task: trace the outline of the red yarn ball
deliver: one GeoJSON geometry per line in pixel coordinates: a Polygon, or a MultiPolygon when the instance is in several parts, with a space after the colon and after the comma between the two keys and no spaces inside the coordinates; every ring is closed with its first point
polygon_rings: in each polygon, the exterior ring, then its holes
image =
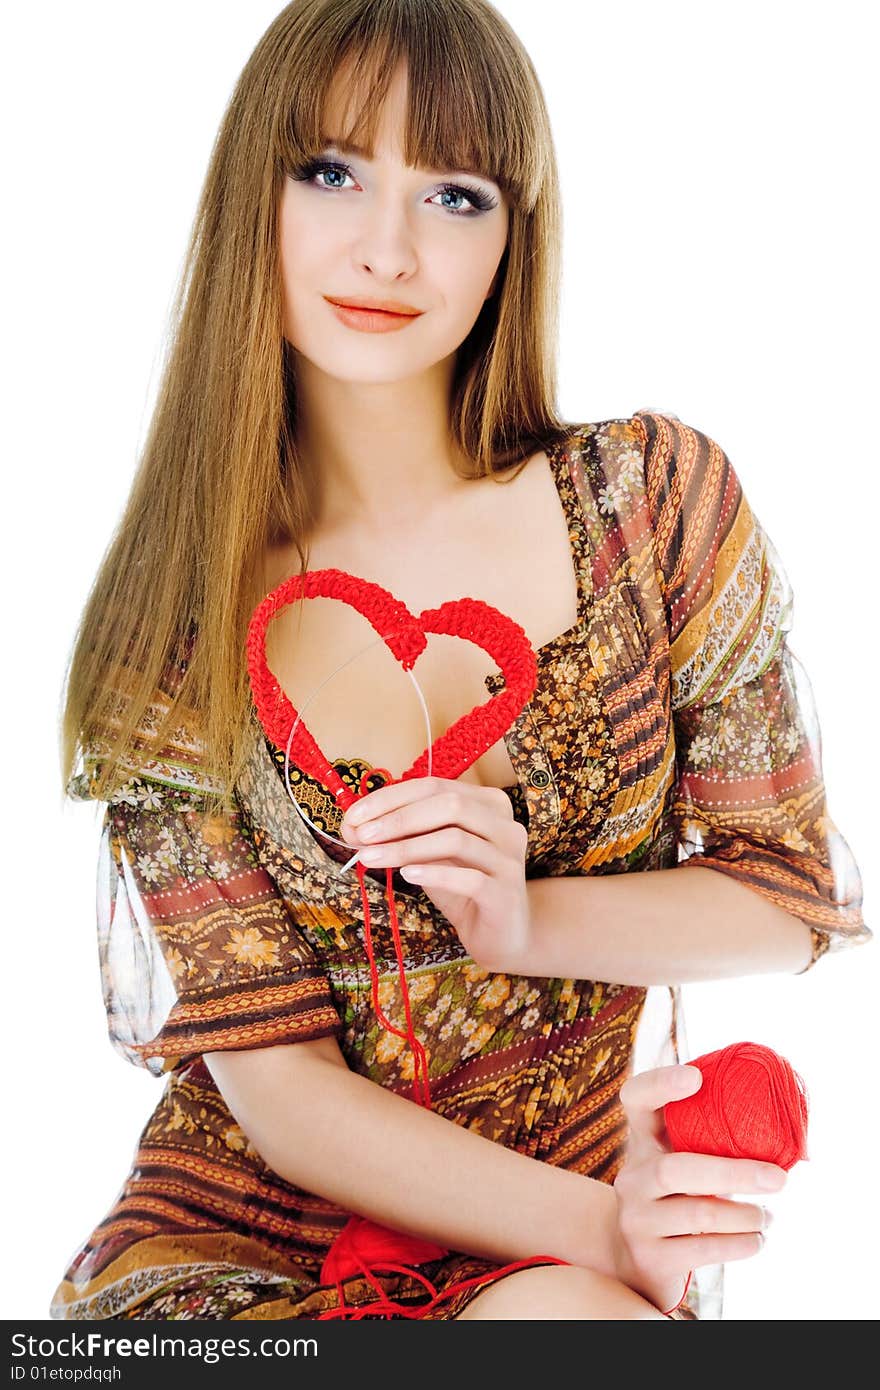
{"type": "Polygon", "coordinates": [[[803,1080],[785,1059],[766,1046],[743,1041],[706,1054],[687,1064],[698,1068],[704,1080],[696,1094],[665,1104],[664,1115],[669,1140],[674,1150],[767,1161],[788,1170],[807,1155],[808,1094],[803,1080]]]}

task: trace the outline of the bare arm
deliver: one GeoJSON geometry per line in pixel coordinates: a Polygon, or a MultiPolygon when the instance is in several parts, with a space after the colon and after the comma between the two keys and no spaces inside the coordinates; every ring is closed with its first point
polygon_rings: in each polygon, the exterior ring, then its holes
{"type": "Polygon", "coordinates": [[[665,985],[773,972],[799,972],[811,959],[811,935],[808,925],[749,887],[716,870],[697,865],[632,873],[598,876],[566,876],[529,879],[527,884],[532,926],[527,958],[516,962],[516,970],[523,975],[612,981],[640,986],[665,985]]]}
{"type": "Polygon", "coordinates": [[[234,1116],[268,1166],[286,1180],[379,1223],[501,1264],[545,1253],[613,1275],[612,1235],[616,1222],[616,1201],[611,1185],[522,1155],[448,1120],[350,1070],[334,1038],[252,1050],[206,1053],[204,1059],[234,1116]]]}

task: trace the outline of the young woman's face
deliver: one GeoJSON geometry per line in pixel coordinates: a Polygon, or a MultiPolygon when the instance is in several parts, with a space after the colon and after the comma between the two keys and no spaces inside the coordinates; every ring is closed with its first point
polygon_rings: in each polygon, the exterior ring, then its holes
{"type": "Polygon", "coordinates": [[[283,331],[291,346],[330,376],[354,382],[387,382],[418,374],[454,353],[470,331],[494,285],[494,278],[507,240],[508,208],[496,183],[464,171],[412,169],[403,164],[399,143],[406,90],[404,66],[395,74],[377,136],[373,162],[332,144],[339,128],[341,85],[332,91],[325,115],[327,144],[304,178],[286,177],[280,205],[280,265],[283,288],[283,331]],[[369,299],[412,311],[409,316],[339,310],[329,301],[369,299]]]}

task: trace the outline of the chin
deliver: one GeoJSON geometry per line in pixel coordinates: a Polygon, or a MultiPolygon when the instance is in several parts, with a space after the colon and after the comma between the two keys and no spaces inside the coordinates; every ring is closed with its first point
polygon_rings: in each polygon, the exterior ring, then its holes
{"type": "Polygon", "coordinates": [[[375,338],[370,338],[362,352],[351,350],[343,355],[337,351],[331,352],[312,353],[302,347],[296,347],[295,351],[310,362],[318,371],[335,380],[355,385],[386,385],[419,376],[436,365],[436,360],[429,359],[423,362],[412,362],[412,352],[408,354],[401,350],[379,348],[375,338]]]}

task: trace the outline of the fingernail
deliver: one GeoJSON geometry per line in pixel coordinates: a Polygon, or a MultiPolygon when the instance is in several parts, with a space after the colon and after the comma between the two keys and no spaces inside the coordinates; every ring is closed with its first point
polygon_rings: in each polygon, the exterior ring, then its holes
{"type": "Polygon", "coordinates": [[[772,1211],[768,1208],[762,1205],[762,1231],[766,1230],[772,1222],[774,1218],[772,1211]]]}
{"type": "Polygon", "coordinates": [[[676,1088],[684,1092],[690,1093],[698,1088],[697,1083],[702,1081],[702,1074],[699,1069],[691,1066],[685,1066],[679,1070],[675,1078],[676,1088]]]}

